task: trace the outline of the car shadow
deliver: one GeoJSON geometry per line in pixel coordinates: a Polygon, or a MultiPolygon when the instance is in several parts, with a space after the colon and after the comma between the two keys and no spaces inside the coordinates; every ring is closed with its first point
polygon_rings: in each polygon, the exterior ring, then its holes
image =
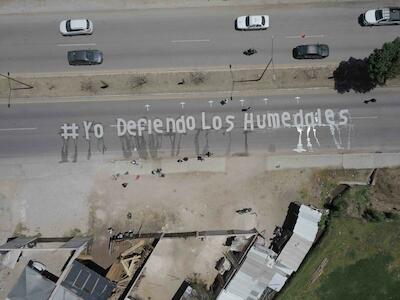
{"type": "Polygon", "coordinates": [[[358,23],[361,27],[365,27],[366,25],[364,23],[364,14],[360,14],[358,18],[358,23]]]}

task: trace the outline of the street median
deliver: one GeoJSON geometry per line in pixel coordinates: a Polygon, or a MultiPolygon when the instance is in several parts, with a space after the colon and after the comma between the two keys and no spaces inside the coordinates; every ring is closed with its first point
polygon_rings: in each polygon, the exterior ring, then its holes
{"type": "MultiPolygon", "coordinates": [[[[176,70],[148,70],[91,72],[34,74],[11,74],[9,79],[5,77],[0,77],[0,93],[1,103],[8,102],[11,87],[11,98],[15,101],[27,99],[51,99],[61,97],[75,97],[82,100],[86,97],[101,96],[134,96],[157,94],[195,93],[214,92],[226,92],[228,97],[231,92],[251,92],[276,89],[311,88],[333,88],[334,84],[332,73],[337,66],[333,64],[321,66],[272,67],[260,66],[233,67],[205,68],[199,68],[176,70]]],[[[400,80],[388,81],[388,86],[400,86],[400,80]]]]}

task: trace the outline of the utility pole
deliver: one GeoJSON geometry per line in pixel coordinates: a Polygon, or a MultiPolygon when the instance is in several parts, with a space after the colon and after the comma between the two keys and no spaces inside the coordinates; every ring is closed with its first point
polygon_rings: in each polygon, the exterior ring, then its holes
{"type": "Polygon", "coordinates": [[[274,82],[276,80],[276,76],[274,66],[274,61],[273,57],[274,51],[274,35],[272,35],[271,52],[272,68],[273,74],[273,78],[274,82]]]}
{"type": "Polygon", "coordinates": [[[34,88],[33,86],[23,82],[10,77],[10,72],[7,72],[7,76],[2,74],[0,74],[1,77],[7,78],[9,87],[8,107],[9,109],[11,105],[11,94],[13,90],[30,89],[34,88]],[[11,84],[11,80],[20,84],[24,86],[22,87],[12,88],[11,84]]]}

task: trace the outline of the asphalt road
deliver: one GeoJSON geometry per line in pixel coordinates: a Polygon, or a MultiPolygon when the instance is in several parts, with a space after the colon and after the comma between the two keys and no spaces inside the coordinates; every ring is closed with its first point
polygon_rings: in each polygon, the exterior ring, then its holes
{"type": "MultiPolygon", "coordinates": [[[[261,64],[270,57],[272,46],[272,37],[274,37],[274,64],[288,64],[305,63],[294,60],[291,54],[292,48],[300,44],[321,42],[330,45],[330,56],[323,62],[334,62],[351,57],[366,57],[373,49],[398,36],[400,26],[372,27],[360,27],[357,20],[358,16],[367,9],[382,6],[381,1],[362,3],[342,4],[335,6],[319,5],[274,6],[273,10],[260,7],[242,7],[196,8],[110,12],[57,14],[27,15],[5,15],[0,18],[0,72],[38,72],[146,68],[180,67],[225,65],[261,64]],[[87,48],[103,50],[104,54],[104,64],[100,66],[84,67],[70,67],[67,62],[66,53],[70,50],[87,48]],[[93,36],[63,37],[58,32],[59,22],[65,18],[89,17],[94,23],[94,32],[93,36]],[[270,15],[270,30],[255,32],[239,32],[234,30],[234,19],[240,15],[264,13],[270,15]],[[242,51],[248,48],[257,48],[258,53],[249,57],[243,55],[242,51]]],[[[321,61],[307,63],[321,63],[321,61]]]]}
{"type": "Polygon", "coordinates": [[[201,155],[209,151],[216,155],[271,154],[278,154],[299,152],[304,153],[336,153],[361,151],[366,152],[385,151],[400,151],[400,117],[399,89],[373,91],[368,97],[374,97],[378,100],[374,103],[363,104],[365,95],[354,94],[338,95],[331,92],[322,94],[303,94],[297,99],[292,95],[285,95],[265,97],[256,97],[236,99],[222,106],[216,99],[123,101],[119,102],[91,102],[44,104],[22,104],[14,105],[9,109],[4,105],[0,107],[0,158],[48,156],[61,161],[78,161],[102,155],[103,151],[116,157],[135,158],[176,157],[201,155]],[[187,128],[185,134],[174,133],[150,134],[145,129],[142,137],[125,135],[119,138],[117,134],[117,118],[138,122],[139,118],[161,119],[165,130],[167,117],[177,118],[182,115],[195,117],[194,128],[187,128]],[[254,118],[255,129],[244,130],[244,113],[240,110],[250,105],[253,116],[274,113],[281,117],[279,124],[271,122],[263,129],[258,128],[254,118]],[[104,130],[103,138],[95,138],[93,126],[90,131],[90,142],[84,138],[85,131],[83,121],[90,121],[101,124],[104,130]],[[76,123],[79,127],[77,140],[71,138],[64,140],[61,136],[60,127],[65,123],[69,124],[76,123]],[[220,116],[223,122],[221,130],[204,130],[201,120],[201,112],[205,113],[206,125],[210,125],[213,116],[220,116]],[[305,119],[302,126],[294,126],[295,115],[301,109],[305,119]],[[233,130],[227,132],[230,124],[224,121],[229,114],[234,122],[233,130]],[[328,118],[334,122],[330,123],[325,115],[329,109],[328,118]],[[310,118],[305,115],[310,112],[315,112],[310,118]],[[314,123],[310,120],[314,117],[314,123]]]}

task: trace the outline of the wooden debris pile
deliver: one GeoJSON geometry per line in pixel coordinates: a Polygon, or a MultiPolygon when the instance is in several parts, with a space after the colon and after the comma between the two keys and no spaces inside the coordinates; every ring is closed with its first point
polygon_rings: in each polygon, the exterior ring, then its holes
{"type": "Polygon", "coordinates": [[[111,266],[106,276],[110,280],[117,283],[116,295],[124,290],[127,286],[135,272],[140,267],[147,256],[151,251],[151,246],[144,240],[129,241],[130,245],[131,246],[121,253],[118,258],[111,266]]]}

